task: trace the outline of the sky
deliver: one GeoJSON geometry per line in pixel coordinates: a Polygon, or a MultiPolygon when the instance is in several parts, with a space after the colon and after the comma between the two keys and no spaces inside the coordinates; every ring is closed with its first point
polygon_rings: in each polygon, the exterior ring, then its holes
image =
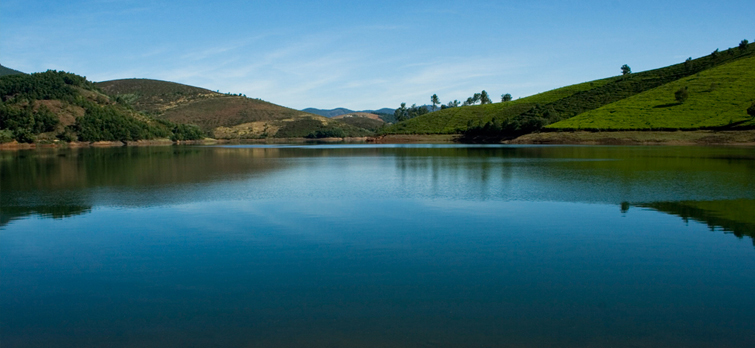
{"type": "Polygon", "coordinates": [[[229,93],[239,93],[296,109],[344,107],[357,110],[399,107],[399,103],[430,104],[430,96],[436,93],[444,104],[486,90],[495,102],[506,92],[517,98],[576,83],[618,75],[623,64],[628,64],[635,72],[658,68],[738,45],[741,40],[755,41],[755,28],[752,23],[755,1],[613,1],[609,0],[553,1],[393,1],[319,1],[69,0],[65,1],[1,0],[0,5],[0,64],[27,73],[54,69],[76,73],[94,81],[128,78],[149,78],[176,82],[229,93]]]}

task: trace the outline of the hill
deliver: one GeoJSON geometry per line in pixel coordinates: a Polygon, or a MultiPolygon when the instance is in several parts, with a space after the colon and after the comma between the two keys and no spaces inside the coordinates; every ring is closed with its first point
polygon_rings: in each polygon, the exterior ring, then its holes
{"type": "Polygon", "coordinates": [[[144,79],[124,79],[101,82],[96,85],[106,93],[133,106],[136,110],[144,112],[157,119],[184,124],[195,124],[213,137],[224,139],[251,139],[273,137],[301,137],[322,135],[367,136],[372,132],[345,123],[328,119],[324,117],[288,108],[257,99],[248,98],[242,95],[222,94],[202,88],[164,81],[144,79]]]}
{"type": "Polygon", "coordinates": [[[504,119],[516,116],[540,104],[548,104],[581,92],[597,88],[612,82],[618,78],[609,78],[560,88],[523,98],[507,102],[449,108],[433,112],[398,123],[383,130],[387,134],[450,134],[459,133],[472,125],[483,124],[494,119],[504,119]]]}
{"type": "Polygon", "coordinates": [[[360,113],[377,114],[379,115],[384,114],[388,114],[392,115],[395,111],[395,109],[388,108],[384,108],[377,110],[368,110],[356,111],[344,108],[326,109],[307,108],[301,111],[327,117],[332,118],[343,115],[349,114],[360,113]]]}
{"type": "MultiPolygon", "coordinates": [[[[577,116],[689,77],[691,81],[699,74],[707,70],[743,60],[740,65],[732,65],[730,73],[737,74],[736,69],[747,69],[751,64],[747,59],[755,54],[755,46],[751,44],[747,45],[743,42],[742,46],[721,52],[717,50],[710,55],[663,68],[602,79],[557,89],[529,97],[507,102],[482,105],[451,108],[434,112],[401,122],[382,130],[382,134],[440,134],[463,133],[465,141],[475,141],[481,139],[492,139],[496,141],[538,131],[552,129],[545,126],[577,116]]],[[[732,88],[726,87],[711,95],[724,103],[731,102],[736,86],[732,88]]],[[[693,124],[711,126],[720,122],[706,122],[699,120],[693,124]]],[[[667,90],[662,99],[668,101],[667,90]]],[[[668,111],[679,113],[683,108],[668,111]]],[[[676,85],[670,85],[666,88],[674,89],[676,85]]],[[[651,128],[661,127],[651,123],[651,128]]],[[[709,82],[706,88],[712,87],[709,82]]],[[[730,83],[722,80],[722,84],[730,83]]],[[[664,105],[657,103],[652,106],[664,105]]],[[[690,100],[690,105],[696,103],[690,100]]],[[[607,127],[604,123],[601,127],[607,127]]]]}
{"type": "Polygon", "coordinates": [[[755,122],[746,110],[755,103],[755,56],[731,62],[667,84],[594,110],[583,113],[573,118],[547,126],[546,129],[562,130],[690,130],[726,127],[734,128],[738,127],[755,126],[755,122]],[[675,92],[686,88],[689,98],[681,103],[675,99],[675,92]]]}
{"type": "Polygon", "coordinates": [[[73,141],[77,140],[89,142],[104,141],[133,141],[160,138],[171,138],[175,140],[200,139],[204,137],[197,127],[177,125],[167,121],[156,120],[135,111],[127,105],[111,99],[85,78],[71,73],[49,70],[42,73],[6,75],[0,78],[0,142],[16,141],[29,143],[36,142],[73,141]]]}
{"type": "Polygon", "coordinates": [[[367,129],[374,132],[382,128],[386,123],[379,115],[370,113],[358,112],[354,112],[356,113],[351,113],[334,117],[332,118],[356,127],[360,128],[367,129]]]}
{"type": "Polygon", "coordinates": [[[20,74],[24,74],[25,73],[12,69],[8,68],[4,66],[0,65],[0,77],[10,75],[20,74]]]}
{"type": "Polygon", "coordinates": [[[307,108],[301,111],[309,113],[318,115],[330,118],[338,116],[355,112],[354,110],[350,110],[345,108],[337,108],[328,110],[326,109],[307,108]]]}

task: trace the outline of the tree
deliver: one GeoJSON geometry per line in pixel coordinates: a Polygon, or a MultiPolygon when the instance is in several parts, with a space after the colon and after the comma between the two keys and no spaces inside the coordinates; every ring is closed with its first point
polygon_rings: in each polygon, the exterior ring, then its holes
{"type": "Polygon", "coordinates": [[[711,53],[711,55],[713,58],[717,58],[719,54],[719,49],[717,49],[711,53]]]}
{"type": "Polygon", "coordinates": [[[449,108],[459,107],[461,103],[457,100],[453,100],[455,101],[449,101],[446,107],[449,108]]]}
{"type": "Polygon", "coordinates": [[[507,102],[512,100],[512,98],[511,94],[507,93],[502,95],[501,94],[502,102],[507,102]]]}
{"type": "Polygon", "coordinates": [[[625,64],[621,67],[622,73],[622,75],[626,75],[631,74],[631,68],[626,64],[625,64]]]}
{"type": "Polygon", "coordinates": [[[466,106],[473,105],[474,103],[474,99],[473,97],[469,97],[462,105],[462,106],[466,106]]]}
{"type": "Polygon", "coordinates": [[[680,104],[685,102],[688,98],[689,96],[688,89],[686,86],[681,88],[675,92],[675,98],[680,104]]]}
{"type": "Polygon", "coordinates": [[[488,104],[492,103],[491,99],[490,99],[488,94],[484,89],[480,94],[480,98],[481,104],[488,104]]]}
{"type": "Polygon", "coordinates": [[[745,39],[740,42],[739,47],[740,50],[745,50],[747,47],[749,43],[749,41],[745,39]]]}
{"type": "Polygon", "coordinates": [[[437,110],[436,109],[436,105],[439,104],[440,104],[439,98],[438,98],[437,94],[433,94],[431,97],[431,102],[433,106],[433,111],[437,110]]]}
{"type": "Polygon", "coordinates": [[[406,120],[408,117],[408,111],[406,107],[406,103],[401,103],[400,108],[396,109],[394,113],[395,119],[399,122],[406,120]]]}
{"type": "Polygon", "coordinates": [[[474,105],[481,100],[481,93],[475,93],[472,97],[472,101],[471,105],[474,105]]]}
{"type": "Polygon", "coordinates": [[[692,68],[692,59],[690,56],[689,58],[685,60],[684,65],[685,69],[688,70],[692,68]]]}
{"type": "Polygon", "coordinates": [[[751,117],[755,118],[755,103],[753,103],[747,110],[747,112],[751,117]]]}

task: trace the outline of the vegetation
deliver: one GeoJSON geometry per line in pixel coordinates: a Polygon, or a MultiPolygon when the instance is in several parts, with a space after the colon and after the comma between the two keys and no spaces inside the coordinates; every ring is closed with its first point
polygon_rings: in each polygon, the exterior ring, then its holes
{"type": "Polygon", "coordinates": [[[688,88],[689,87],[685,86],[680,88],[676,91],[674,95],[677,102],[681,104],[685,102],[688,98],[689,97],[688,88]]]}
{"type": "Polygon", "coordinates": [[[616,79],[610,78],[560,88],[528,97],[510,101],[505,103],[496,103],[474,106],[460,106],[458,101],[452,102],[450,107],[442,108],[442,110],[406,120],[390,126],[381,131],[381,134],[455,134],[463,132],[470,125],[482,125],[495,118],[502,122],[506,118],[513,117],[525,112],[539,104],[544,105],[569,96],[579,92],[599,87],[616,79]]]}
{"type": "Polygon", "coordinates": [[[503,102],[508,102],[512,100],[512,98],[511,94],[507,93],[501,95],[502,101],[503,102]]]}
{"type": "Polygon", "coordinates": [[[346,132],[340,128],[330,128],[332,129],[317,130],[307,135],[307,138],[343,138],[347,136],[346,132]]]}
{"type": "Polygon", "coordinates": [[[364,137],[372,134],[372,132],[343,123],[336,120],[330,120],[326,118],[314,117],[303,117],[283,122],[279,129],[275,132],[274,137],[279,138],[313,138],[336,137],[342,138],[345,137],[364,137]]]}
{"type": "Polygon", "coordinates": [[[400,107],[394,112],[395,119],[399,122],[405,121],[428,113],[428,109],[423,106],[418,106],[415,104],[408,108],[406,107],[406,103],[401,103],[400,107]]]}
{"type": "Polygon", "coordinates": [[[621,67],[622,75],[627,75],[632,73],[631,68],[626,64],[625,64],[621,67]]]}
{"type": "Polygon", "coordinates": [[[19,142],[36,142],[43,134],[46,141],[56,139],[66,141],[129,141],[178,136],[184,138],[202,139],[203,135],[196,133],[191,126],[183,125],[179,126],[172,123],[158,122],[135,112],[121,102],[112,100],[84,77],[66,72],[50,70],[42,73],[8,75],[0,78],[0,129],[4,133],[0,138],[5,142],[12,138],[19,142]],[[179,130],[180,134],[174,134],[172,130],[179,130]],[[80,110],[80,115],[76,114],[76,110],[80,110]]]}
{"type": "Polygon", "coordinates": [[[579,115],[573,118],[550,125],[545,129],[560,130],[683,130],[754,127],[753,118],[748,115],[747,110],[754,102],[755,88],[755,57],[746,57],[693,75],[579,115]]]}
{"type": "MultiPolygon", "coordinates": [[[[167,121],[179,124],[196,124],[201,131],[219,138],[228,138],[305,137],[321,129],[324,123],[332,123],[343,129],[349,136],[363,136],[372,132],[346,124],[340,121],[328,121],[323,117],[273,104],[259,99],[248,98],[240,94],[222,94],[201,88],[163,81],[143,79],[125,79],[104,82],[97,84],[105,91],[129,103],[135,110],[147,113],[156,120],[167,121]]],[[[196,134],[196,132],[185,132],[178,130],[180,134],[196,134]]],[[[176,139],[180,140],[181,135],[175,135],[176,139]]]]}
{"type": "Polygon", "coordinates": [[[441,103],[440,102],[439,98],[436,93],[431,96],[431,102],[433,107],[433,111],[437,110],[436,109],[436,105],[441,103]]]}
{"type": "MultiPolygon", "coordinates": [[[[663,68],[636,73],[632,73],[628,65],[622,67],[623,75],[566,87],[513,101],[473,106],[478,98],[469,98],[461,108],[446,108],[436,112],[403,121],[382,130],[382,134],[441,134],[462,133],[464,139],[478,139],[501,126],[501,132],[494,139],[510,138],[528,132],[556,129],[606,129],[603,125],[595,127],[589,125],[561,126],[577,115],[581,118],[591,112],[638,95],[663,89],[666,96],[654,95],[655,100],[666,100],[682,87],[689,85],[684,103],[656,103],[657,109],[688,108],[695,106],[695,110],[705,110],[709,119],[711,110],[716,110],[713,122],[702,122],[702,118],[692,124],[674,126],[673,129],[695,129],[722,126],[755,126],[750,124],[739,124],[746,108],[752,103],[750,90],[735,91],[727,79],[707,79],[705,88],[699,88],[697,83],[689,83],[709,70],[730,64],[740,63],[729,68],[740,71],[752,70],[752,62],[747,61],[755,51],[752,44],[741,48],[729,49],[723,52],[715,51],[710,55],[696,59],[687,59],[681,63],[663,68]],[[724,110],[732,109],[725,105],[732,93],[739,95],[737,103],[747,102],[746,106],[737,105],[736,115],[728,112],[721,113],[714,105],[722,106],[724,110]],[[714,97],[713,104],[703,107],[697,102],[703,91],[714,97]],[[672,84],[687,78],[683,84],[672,84]],[[559,124],[550,127],[553,122],[559,124]],[[719,122],[725,118],[725,123],[719,122]]],[[[653,129],[667,127],[663,125],[655,125],[653,121],[644,118],[645,128],[630,127],[626,129],[653,129]]],[[[740,76],[751,76],[749,71],[740,76]]],[[[684,99],[684,93],[680,93],[680,98],[684,99]]],[[[673,110],[678,115],[680,110],[673,110]]],[[[502,101],[507,99],[503,94],[502,101]]]]}
{"type": "Polygon", "coordinates": [[[12,69],[8,68],[4,66],[0,65],[0,77],[8,75],[20,74],[24,74],[25,73],[12,69]]]}
{"type": "Polygon", "coordinates": [[[342,122],[355,127],[364,129],[369,130],[375,132],[384,127],[386,123],[381,119],[376,120],[371,118],[355,116],[356,117],[349,117],[339,118],[338,121],[342,122]]]}

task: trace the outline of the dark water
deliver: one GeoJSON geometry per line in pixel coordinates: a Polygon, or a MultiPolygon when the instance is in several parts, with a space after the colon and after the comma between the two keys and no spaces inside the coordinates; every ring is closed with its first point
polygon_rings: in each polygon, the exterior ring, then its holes
{"type": "Polygon", "coordinates": [[[577,147],[337,146],[308,147],[172,147],[0,152],[0,347],[648,347],[754,347],[755,338],[755,148],[577,147]]]}

